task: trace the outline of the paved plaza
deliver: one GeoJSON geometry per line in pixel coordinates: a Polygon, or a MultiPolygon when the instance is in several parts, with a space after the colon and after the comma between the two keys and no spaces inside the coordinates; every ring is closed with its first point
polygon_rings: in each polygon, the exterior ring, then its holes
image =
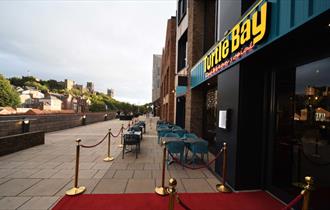
{"type": "MultiPolygon", "coordinates": [[[[73,181],[75,161],[75,139],[81,138],[83,144],[88,145],[94,144],[101,140],[106,134],[110,127],[115,135],[118,133],[123,123],[126,127],[129,121],[112,120],[45,134],[45,144],[8,155],[0,157],[0,209],[51,209],[61,197],[65,195],[65,191],[69,189],[73,186],[73,181]]],[[[95,148],[81,148],[79,182],[79,186],[85,186],[87,189],[85,193],[103,194],[112,193],[153,193],[155,186],[161,185],[161,174],[162,148],[157,144],[156,123],[156,118],[140,118],[146,121],[146,132],[141,143],[141,150],[136,160],[135,153],[126,153],[124,159],[121,158],[122,148],[117,147],[120,143],[120,137],[112,138],[111,155],[115,157],[115,160],[111,162],[105,162],[102,160],[106,157],[107,147],[107,140],[95,148]]],[[[166,184],[170,176],[176,178],[178,182],[178,192],[216,192],[215,185],[219,182],[211,172],[207,169],[192,170],[184,169],[180,166],[176,164],[171,164],[166,172],[166,184]]]]}

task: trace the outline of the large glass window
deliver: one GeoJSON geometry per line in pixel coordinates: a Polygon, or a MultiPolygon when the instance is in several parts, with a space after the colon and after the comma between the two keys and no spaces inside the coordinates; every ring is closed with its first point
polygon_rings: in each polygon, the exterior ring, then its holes
{"type": "Polygon", "coordinates": [[[315,190],[312,194],[312,209],[323,210],[327,209],[330,205],[330,201],[327,197],[330,193],[330,58],[326,58],[315,62],[300,66],[294,69],[277,73],[276,81],[276,103],[275,130],[273,150],[272,185],[293,196],[298,193],[305,176],[313,176],[315,180],[315,190]]]}
{"type": "Polygon", "coordinates": [[[179,24],[185,15],[187,10],[187,0],[179,0],[178,3],[178,9],[177,13],[179,14],[177,14],[178,20],[178,24],[179,24]]]}

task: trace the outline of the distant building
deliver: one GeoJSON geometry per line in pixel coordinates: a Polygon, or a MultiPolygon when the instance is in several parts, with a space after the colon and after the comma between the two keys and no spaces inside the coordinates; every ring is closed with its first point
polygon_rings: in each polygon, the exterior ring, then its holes
{"type": "Polygon", "coordinates": [[[41,99],[38,101],[41,102],[42,106],[42,110],[57,111],[61,111],[62,107],[62,100],[61,100],[54,96],[48,96],[47,98],[41,99]]]}
{"type": "Polygon", "coordinates": [[[86,87],[88,92],[93,93],[94,93],[94,83],[92,82],[87,82],[87,83],[86,87]]]}
{"type": "Polygon", "coordinates": [[[112,99],[114,96],[114,89],[107,89],[107,95],[111,97],[112,99]]]}
{"type": "Polygon", "coordinates": [[[160,105],[159,101],[160,95],[160,74],[161,69],[162,55],[158,55],[154,54],[153,57],[153,66],[152,85],[152,100],[154,108],[154,114],[155,116],[159,116],[160,115],[159,110],[160,112],[160,105]]]}
{"type": "Polygon", "coordinates": [[[76,90],[77,89],[81,91],[83,91],[83,85],[76,84],[73,86],[76,90]]]}
{"type": "Polygon", "coordinates": [[[65,79],[65,88],[66,90],[70,90],[74,87],[75,83],[73,80],[71,80],[65,79]]]}

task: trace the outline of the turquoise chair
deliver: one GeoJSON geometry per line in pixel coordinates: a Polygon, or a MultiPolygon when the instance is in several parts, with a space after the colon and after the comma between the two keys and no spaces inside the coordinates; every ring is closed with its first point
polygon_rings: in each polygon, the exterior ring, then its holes
{"type": "Polygon", "coordinates": [[[207,162],[209,161],[208,148],[208,142],[204,140],[200,141],[197,141],[193,143],[190,143],[190,146],[189,144],[188,148],[192,153],[192,160],[194,165],[196,161],[196,154],[201,154],[201,157],[203,161],[204,159],[204,154],[208,155],[207,156],[207,162]]]}
{"type": "Polygon", "coordinates": [[[168,133],[172,133],[172,130],[167,128],[168,129],[164,129],[158,130],[158,144],[160,144],[160,139],[166,135],[168,133]]]}
{"type": "Polygon", "coordinates": [[[180,138],[183,138],[184,134],[188,133],[184,130],[182,129],[175,129],[177,130],[173,130],[173,132],[178,134],[180,138]]]}
{"type": "Polygon", "coordinates": [[[183,136],[184,139],[190,138],[193,139],[198,139],[197,135],[193,133],[185,133],[183,136]]]}
{"type": "MultiPolygon", "coordinates": [[[[169,153],[171,153],[173,155],[179,154],[180,156],[180,161],[182,165],[184,162],[184,151],[185,145],[183,141],[173,141],[171,142],[166,143],[166,147],[168,151],[167,156],[167,169],[168,167],[170,158],[168,157],[170,156],[169,153]]],[[[175,137],[179,138],[179,135],[175,133],[169,133],[164,136],[166,137],[175,137]]]]}

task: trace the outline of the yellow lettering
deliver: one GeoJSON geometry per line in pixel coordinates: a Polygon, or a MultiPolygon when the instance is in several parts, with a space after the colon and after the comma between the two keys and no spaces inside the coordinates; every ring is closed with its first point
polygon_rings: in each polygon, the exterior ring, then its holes
{"type": "Polygon", "coordinates": [[[222,52],[221,48],[222,49],[221,45],[222,47],[222,40],[218,45],[218,59],[220,63],[222,59],[221,55],[223,54],[221,54],[222,52]]]}
{"type": "Polygon", "coordinates": [[[250,19],[247,19],[242,25],[241,30],[241,34],[242,32],[240,42],[241,45],[245,44],[249,39],[250,41],[251,35],[251,24],[250,19]]]}
{"type": "Polygon", "coordinates": [[[224,59],[228,56],[229,52],[229,41],[230,40],[226,39],[223,41],[222,48],[222,58],[224,59]]]}
{"type": "Polygon", "coordinates": [[[260,23],[258,26],[258,14],[259,12],[257,11],[253,14],[252,19],[252,33],[255,37],[254,36],[253,43],[255,44],[259,42],[264,36],[266,31],[266,25],[267,7],[267,2],[265,2],[261,7],[260,14],[260,23]]]}
{"type": "Polygon", "coordinates": [[[209,71],[210,67],[209,62],[209,57],[207,57],[206,62],[207,67],[207,71],[209,71]]]}
{"type": "Polygon", "coordinates": [[[218,56],[218,45],[215,49],[214,53],[215,59],[215,65],[218,64],[219,61],[218,56]]]}
{"type": "Polygon", "coordinates": [[[207,60],[207,56],[205,56],[203,60],[204,60],[204,72],[207,72],[207,62],[206,64],[207,60]]]}
{"type": "Polygon", "coordinates": [[[232,29],[231,36],[232,40],[231,41],[232,45],[231,50],[232,53],[237,50],[240,45],[240,34],[239,36],[240,30],[240,25],[238,24],[232,29]]]}

